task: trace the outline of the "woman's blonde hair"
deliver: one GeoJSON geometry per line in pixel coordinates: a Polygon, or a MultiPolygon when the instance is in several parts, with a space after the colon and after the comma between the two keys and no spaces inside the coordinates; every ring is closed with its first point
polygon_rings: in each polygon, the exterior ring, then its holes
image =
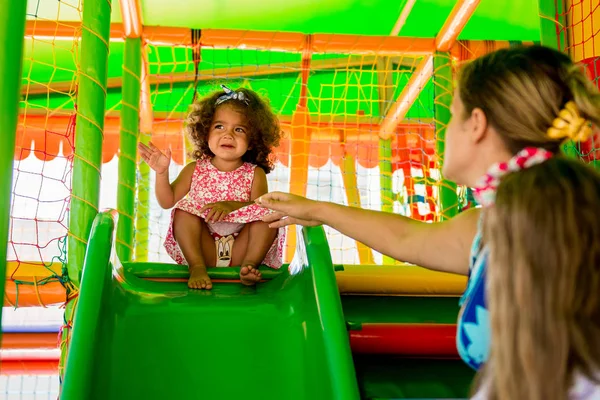
{"type": "MultiPolygon", "coordinates": [[[[546,47],[535,45],[527,47],[513,47],[496,51],[474,60],[463,66],[459,72],[458,81],[459,95],[468,117],[475,108],[480,108],[485,114],[489,123],[500,134],[508,149],[514,154],[528,146],[541,147],[553,152],[558,153],[562,142],[569,138],[584,141],[591,133],[591,127],[587,127],[588,135],[582,135],[565,128],[562,134],[548,135],[548,129],[552,127],[560,113],[571,102],[583,121],[600,126],[600,95],[592,83],[567,55],[546,47]]],[[[585,129],[585,123],[579,127],[585,129]]]]}
{"type": "Polygon", "coordinates": [[[479,386],[489,391],[489,400],[565,400],[575,372],[593,379],[600,370],[600,175],[582,162],[557,156],[543,163],[504,177],[498,188],[495,204],[484,211],[484,239],[490,250],[488,270],[487,292],[490,312],[492,345],[490,358],[479,378],[479,386]]]}

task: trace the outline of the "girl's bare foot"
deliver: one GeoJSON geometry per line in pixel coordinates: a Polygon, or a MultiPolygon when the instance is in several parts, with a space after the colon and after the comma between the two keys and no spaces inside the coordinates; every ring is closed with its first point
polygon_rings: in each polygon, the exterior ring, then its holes
{"type": "Polygon", "coordinates": [[[253,286],[261,280],[261,274],[256,266],[256,264],[248,262],[241,263],[240,275],[240,279],[242,284],[249,286],[253,286]]]}
{"type": "Polygon", "coordinates": [[[208,290],[212,289],[212,283],[209,277],[205,266],[199,266],[197,267],[190,267],[189,269],[190,273],[190,277],[188,281],[188,287],[192,289],[203,289],[208,290]]]}

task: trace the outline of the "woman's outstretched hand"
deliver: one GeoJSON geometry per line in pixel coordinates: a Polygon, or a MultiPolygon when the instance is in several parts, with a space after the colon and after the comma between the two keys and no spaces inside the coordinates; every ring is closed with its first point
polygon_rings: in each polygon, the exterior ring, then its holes
{"type": "Polygon", "coordinates": [[[317,226],[323,223],[315,218],[314,213],[315,208],[319,203],[316,201],[310,200],[303,197],[287,193],[277,192],[271,192],[260,197],[255,200],[256,204],[276,212],[262,218],[264,222],[268,222],[270,228],[278,228],[296,224],[306,226],[317,226]]]}
{"type": "Polygon", "coordinates": [[[155,171],[158,174],[162,174],[168,171],[171,159],[171,150],[167,149],[164,153],[150,142],[148,146],[140,142],[138,145],[138,150],[143,161],[147,163],[151,169],[155,171]]]}

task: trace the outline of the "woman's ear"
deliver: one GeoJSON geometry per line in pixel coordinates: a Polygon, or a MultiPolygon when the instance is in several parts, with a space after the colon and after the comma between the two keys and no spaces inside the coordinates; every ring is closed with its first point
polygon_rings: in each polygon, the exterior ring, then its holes
{"type": "Polygon", "coordinates": [[[474,108],[471,113],[470,120],[471,125],[469,130],[471,135],[471,138],[474,143],[478,143],[484,138],[488,128],[488,124],[487,117],[484,112],[481,108],[474,108]]]}

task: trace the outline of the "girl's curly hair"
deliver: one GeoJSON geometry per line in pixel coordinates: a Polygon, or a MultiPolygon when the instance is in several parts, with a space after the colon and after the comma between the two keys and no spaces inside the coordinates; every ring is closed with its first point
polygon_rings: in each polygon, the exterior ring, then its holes
{"type": "Polygon", "coordinates": [[[273,168],[274,158],[272,154],[275,147],[279,145],[281,137],[281,131],[278,119],[271,109],[267,101],[262,99],[255,91],[239,87],[235,92],[243,92],[248,104],[236,99],[231,99],[219,105],[215,105],[217,100],[225,92],[217,91],[194,103],[186,121],[186,132],[194,146],[193,158],[197,160],[214,156],[208,145],[208,138],[213,119],[217,108],[224,105],[233,106],[246,117],[249,129],[248,136],[249,147],[246,153],[242,156],[242,160],[259,166],[268,174],[273,168]]]}

